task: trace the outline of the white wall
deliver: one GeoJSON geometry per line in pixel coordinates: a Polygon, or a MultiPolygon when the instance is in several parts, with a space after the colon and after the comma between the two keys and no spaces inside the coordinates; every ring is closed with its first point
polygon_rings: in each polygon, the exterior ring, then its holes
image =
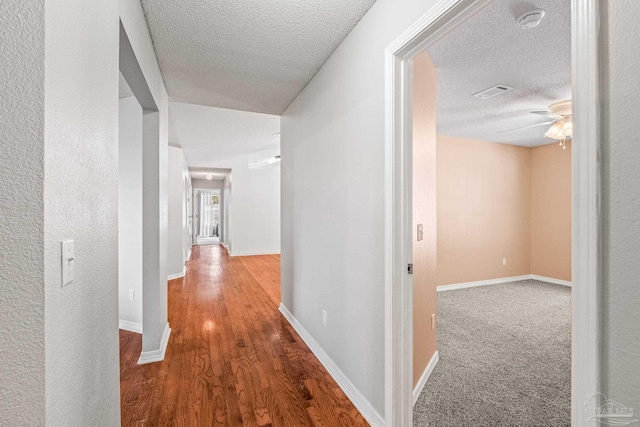
{"type": "Polygon", "coordinates": [[[225,248],[229,249],[230,241],[230,234],[231,234],[229,217],[230,211],[230,207],[232,203],[231,196],[231,191],[232,175],[230,172],[225,178],[222,185],[222,196],[223,206],[222,225],[221,242],[225,248]]]}
{"type": "Polygon", "coordinates": [[[118,240],[118,281],[119,313],[120,326],[125,329],[137,332],[142,332],[142,284],[143,278],[142,199],[143,192],[142,171],[142,132],[143,116],[142,109],[135,97],[130,97],[119,100],[119,154],[118,223],[119,227],[118,240]],[[134,290],[134,300],[129,300],[129,290],[134,290]]]}
{"type": "Polygon", "coordinates": [[[42,197],[44,182],[44,75],[45,51],[44,36],[45,13],[43,0],[3,0],[0,4],[0,117],[0,185],[2,192],[0,207],[0,279],[0,343],[0,424],[11,426],[42,426],[45,419],[45,346],[44,324],[45,320],[44,277],[44,231],[42,197]]]}
{"type": "Polygon", "coordinates": [[[187,188],[185,188],[185,174],[188,178],[188,169],[184,155],[183,150],[180,148],[169,146],[168,167],[168,223],[167,270],[169,277],[175,277],[183,274],[185,254],[184,249],[184,235],[188,232],[187,225],[186,211],[187,195],[187,188]]]}
{"type": "MultiPolygon", "coordinates": [[[[380,414],[384,408],[384,261],[383,246],[384,212],[384,48],[431,7],[436,1],[401,0],[378,0],[282,116],[282,301],[380,414]],[[320,311],[327,308],[329,320],[326,327],[322,326],[320,311]]],[[[603,293],[605,314],[603,321],[604,393],[628,407],[640,407],[640,340],[640,287],[637,279],[640,275],[636,254],[640,252],[640,229],[637,222],[640,200],[638,192],[640,152],[637,148],[636,117],[640,111],[639,82],[640,55],[635,41],[640,35],[636,22],[640,17],[640,9],[634,0],[604,0],[603,40],[606,55],[603,62],[605,137],[603,141],[603,224],[605,235],[603,247],[603,293]]]]}
{"type": "Polygon", "coordinates": [[[322,347],[379,414],[384,414],[384,155],[384,68],[384,49],[434,4],[435,0],[378,0],[282,116],[282,302],[322,347]],[[328,312],[327,326],[322,325],[322,309],[328,312]]]}
{"type": "Polygon", "coordinates": [[[221,180],[208,180],[198,179],[194,179],[193,178],[192,183],[193,188],[204,188],[221,189],[223,186],[223,181],[221,180]]]}
{"type": "MultiPolygon", "coordinates": [[[[119,38],[117,2],[88,2],[81,0],[46,1],[44,102],[45,180],[44,194],[45,256],[45,304],[46,426],[116,426],[120,424],[117,254],[118,153],[118,60],[119,38]],[[61,253],[60,240],[75,239],[75,281],[61,288],[61,253]]],[[[33,200],[40,210],[41,201],[33,200]]],[[[25,17],[21,25],[30,25],[25,17]]],[[[21,230],[28,236],[32,230],[21,230]]]]}
{"type": "Polygon", "coordinates": [[[637,257],[640,252],[640,228],[638,212],[640,212],[640,150],[638,146],[637,118],[640,113],[640,73],[640,49],[637,41],[640,37],[640,27],[636,24],[640,18],[640,7],[635,0],[605,0],[603,10],[603,67],[602,82],[604,127],[603,132],[603,191],[602,206],[604,235],[603,250],[603,304],[604,312],[603,325],[603,392],[610,398],[628,407],[640,408],[640,309],[640,264],[637,257]]]}
{"type": "MultiPolygon", "coordinates": [[[[143,180],[144,184],[143,201],[143,304],[143,353],[152,354],[162,350],[164,332],[168,330],[167,313],[167,248],[168,214],[168,97],[140,1],[121,0],[119,10],[121,23],[131,44],[140,75],[148,87],[149,96],[143,99],[138,96],[139,82],[127,81],[144,109],[143,118],[143,180]],[[144,103],[153,102],[158,112],[151,112],[144,103]]],[[[120,62],[120,66],[130,68],[133,64],[120,62]]],[[[125,70],[121,69],[123,75],[127,77],[125,70]]]]}
{"type": "MultiPolygon", "coordinates": [[[[223,192],[223,241],[232,256],[280,253],[280,167],[279,163],[256,169],[249,168],[250,159],[262,158],[266,159],[280,153],[276,150],[233,158],[213,163],[210,167],[232,169],[231,174],[233,178],[233,188],[225,188],[223,192]]],[[[223,186],[231,183],[231,177],[228,176],[223,186]]]]}

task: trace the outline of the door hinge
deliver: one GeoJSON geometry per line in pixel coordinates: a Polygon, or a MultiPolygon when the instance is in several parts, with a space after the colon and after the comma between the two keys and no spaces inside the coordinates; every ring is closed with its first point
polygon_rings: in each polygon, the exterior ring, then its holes
{"type": "Polygon", "coordinates": [[[413,274],[413,265],[414,264],[410,263],[408,265],[408,274],[413,274]]]}

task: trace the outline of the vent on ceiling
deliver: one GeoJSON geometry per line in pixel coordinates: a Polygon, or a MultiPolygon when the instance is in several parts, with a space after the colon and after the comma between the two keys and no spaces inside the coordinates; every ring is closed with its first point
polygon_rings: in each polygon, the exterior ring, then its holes
{"type": "Polygon", "coordinates": [[[502,85],[497,85],[472,95],[474,97],[482,99],[488,99],[506,92],[513,88],[502,85]]]}

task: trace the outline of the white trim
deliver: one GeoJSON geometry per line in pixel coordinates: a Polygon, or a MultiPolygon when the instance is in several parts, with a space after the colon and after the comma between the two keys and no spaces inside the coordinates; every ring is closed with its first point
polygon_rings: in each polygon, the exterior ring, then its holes
{"type": "Polygon", "coordinates": [[[355,406],[372,427],[381,427],[385,425],[383,419],[354,385],[350,381],[330,357],[306,330],[288,310],[284,305],[280,304],[279,309],[281,313],[306,344],[355,406]]]}
{"type": "Polygon", "coordinates": [[[413,380],[412,376],[413,366],[413,283],[406,270],[407,264],[412,262],[411,220],[412,194],[412,59],[431,45],[490,4],[494,0],[439,0],[435,6],[385,49],[385,422],[388,427],[413,426],[412,396],[413,380]]]}
{"type": "Polygon", "coordinates": [[[170,336],[171,332],[171,328],[169,327],[169,323],[166,323],[161,342],[159,349],[150,351],[142,352],[138,361],[138,365],[150,363],[157,362],[164,360],[170,336]]]}
{"type": "Polygon", "coordinates": [[[168,281],[178,279],[184,277],[186,274],[187,269],[186,265],[184,266],[183,267],[183,271],[181,272],[169,275],[168,275],[167,279],[168,281]]]}
{"type": "Polygon", "coordinates": [[[231,257],[248,256],[272,255],[280,255],[280,251],[276,251],[256,252],[241,252],[237,253],[235,252],[231,252],[227,250],[227,251],[231,257]]]}
{"type": "Polygon", "coordinates": [[[572,236],[572,281],[579,283],[572,290],[572,425],[583,425],[590,415],[589,408],[581,403],[590,395],[602,391],[600,387],[601,345],[600,268],[601,262],[599,248],[601,243],[600,202],[601,196],[600,167],[600,128],[601,124],[599,75],[600,53],[600,0],[572,0],[572,56],[573,138],[576,143],[572,145],[572,236]]]}
{"type": "Polygon", "coordinates": [[[140,323],[127,321],[125,320],[119,320],[119,329],[131,332],[142,334],[142,324],[140,323]]]}
{"type": "Polygon", "coordinates": [[[536,280],[549,283],[554,284],[570,287],[572,286],[572,282],[564,280],[558,279],[542,276],[532,274],[530,277],[532,280],[536,280]]]}
{"type": "Polygon", "coordinates": [[[457,284],[443,285],[437,287],[437,292],[441,292],[475,287],[498,284],[527,280],[534,280],[571,287],[573,282],[548,277],[530,274],[532,275],[528,275],[516,276],[478,281],[461,283],[457,284]]]}
{"type": "MultiPolygon", "coordinates": [[[[412,89],[411,63],[413,58],[489,4],[493,0],[438,0],[434,6],[385,50],[385,382],[385,414],[387,427],[413,426],[412,404],[412,281],[405,269],[412,259],[411,232],[412,107],[411,103],[412,89]]],[[[574,140],[580,142],[572,145],[572,206],[572,280],[581,284],[572,290],[572,423],[581,426],[589,416],[587,408],[581,404],[587,396],[600,391],[600,262],[600,174],[599,149],[600,140],[599,75],[600,0],[572,0],[572,84],[574,140]]]]}
{"type": "Polygon", "coordinates": [[[439,352],[436,350],[431,359],[420,378],[413,391],[413,406],[416,403],[430,376],[439,360],[439,352]]]}
{"type": "Polygon", "coordinates": [[[500,284],[518,281],[528,280],[532,279],[532,275],[523,275],[521,276],[516,276],[501,278],[486,280],[470,282],[461,283],[457,284],[443,285],[437,287],[437,292],[447,291],[461,289],[476,287],[489,285],[500,284]]]}

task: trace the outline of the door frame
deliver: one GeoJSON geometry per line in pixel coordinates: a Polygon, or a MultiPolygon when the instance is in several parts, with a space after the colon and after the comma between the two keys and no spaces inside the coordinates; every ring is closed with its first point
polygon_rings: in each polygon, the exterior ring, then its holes
{"type": "MultiPolygon", "coordinates": [[[[385,384],[385,426],[390,427],[413,426],[413,380],[412,376],[413,326],[413,297],[411,276],[407,272],[407,265],[412,262],[412,181],[412,59],[490,4],[495,0],[439,0],[433,7],[385,49],[385,384]]],[[[572,282],[572,314],[571,411],[572,425],[584,425],[590,414],[582,402],[590,395],[600,391],[600,275],[601,263],[599,247],[601,239],[600,176],[601,164],[599,158],[601,121],[599,102],[599,44],[600,0],[571,0],[572,97],[573,101],[574,139],[580,143],[572,144],[572,282]]]]}

